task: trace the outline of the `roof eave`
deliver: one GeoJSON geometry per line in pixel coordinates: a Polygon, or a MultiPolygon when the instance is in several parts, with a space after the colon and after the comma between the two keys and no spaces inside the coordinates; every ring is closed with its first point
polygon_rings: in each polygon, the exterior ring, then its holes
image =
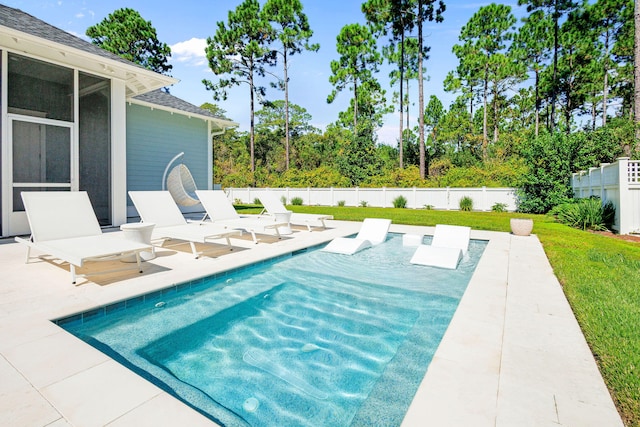
{"type": "Polygon", "coordinates": [[[203,120],[212,122],[214,124],[220,129],[226,130],[228,128],[239,127],[239,123],[224,119],[190,112],[153,103],[133,98],[128,98],[127,102],[138,105],[144,106],[150,108],[169,112],[173,114],[178,114],[189,117],[198,118],[203,120]]]}
{"type": "Polygon", "coordinates": [[[0,25],[0,45],[10,50],[23,53],[64,65],[75,67],[99,75],[109,78],[116,78],[124,81],[126,86],[126,93],[127,97],[134,96],[177,83],[178,79],[160,74],[140,67],[132,63],[131,65],[88,52],[6,27],[0,25]]]}

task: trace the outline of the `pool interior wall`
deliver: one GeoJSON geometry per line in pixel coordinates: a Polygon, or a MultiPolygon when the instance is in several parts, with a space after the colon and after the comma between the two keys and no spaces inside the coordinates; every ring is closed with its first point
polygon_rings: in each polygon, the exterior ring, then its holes
{"type": "Polygon", "coordinates": [[[455,271],[410,265],[408,261],[415,248],[403,248],[401,235],[391,235],[387,243],[352,256],[323,253],[315,248],[280,257],[251,266],[183,284],[58,320],[58,324],[219,423],[225,425],[369,425],[374,424],[399,425],[465,290],[487,242],[472,241],[469,252],[455,271]]]}

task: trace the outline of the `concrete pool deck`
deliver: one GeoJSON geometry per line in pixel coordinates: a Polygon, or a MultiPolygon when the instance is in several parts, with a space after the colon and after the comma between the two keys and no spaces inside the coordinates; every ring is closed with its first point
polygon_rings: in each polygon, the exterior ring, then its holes
{"type": "MultiPolygon", "coordinates": [[[[591,353],[537,237],[473,230],[471,237],[490,241],[405,418],[402,426],[623,426],[591,353]]],[[[210,258],[193,259],[187,246],[157,250],[157,259],[144,263],[144,274],[133,271],[80,279],[78,287],[71,284],[68,268],[45,260],[24,264],[26,248],[7,239],[0,246],[0,426],[211,426],[216,424],[49,321],[54,319],[164,288],[168,286],[290,252],[357,232],[361,223],[328,221],[329,229],[309,232],[297,228],[291,237],[279,241],[262,236],[267,243],[252,244],[249,237],[232,240],[236,249],[231,253],[222,247],[210,258]]],[[[435,228],[392,225],[391,232],[432,234],[435,228]]],[[[104,270],[106,262],[96,266],[104,270]]]]}

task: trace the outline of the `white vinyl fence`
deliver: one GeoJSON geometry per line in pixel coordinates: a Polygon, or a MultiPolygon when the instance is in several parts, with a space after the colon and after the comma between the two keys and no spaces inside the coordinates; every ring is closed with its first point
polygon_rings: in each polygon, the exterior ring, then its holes
{"type": "MultiPolygon", "coordinates": [[[[393,200],[399,196],[403,196],[407,201],[406,208],[420,209],[428,206],[433,209],[450,210],[458,210],[460,201],[465,195],[473,200],[473,210],[482,211],[489,211],[497,202],[506,205],[506,210],[515,211],[516,207],[515,188],[415,188],[357,188],[269,188],[268,190],[276,194],[280,198],[284,197],[287,203],[291,203],[292,199],[297,197],[302,199],[304,205],[330,206],[337,206],[341,201],[346,206],[360,206],[364,203],[371,207],[393,207],[393,200]]],[[[244,203],[253,203],[263,189],[259,188],[226,188],[225,190],[231,200],[238,200],[244,203]]]]}
{"type": "Polygon", "coordinates": [[[640,233],[640,160],[629,160],[629,158],[619,158],[615,163],[606,164],[573,174],[572,179],[572,187],[576,198],[585,198],[593,196],[599,196],[603,202],[610,201],[614,204],[616,211],[614,228],[621,234],[640,233]]]}

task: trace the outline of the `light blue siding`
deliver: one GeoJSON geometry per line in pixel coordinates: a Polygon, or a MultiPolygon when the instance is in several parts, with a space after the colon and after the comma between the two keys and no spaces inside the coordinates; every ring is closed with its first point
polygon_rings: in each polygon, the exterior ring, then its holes
{"type": "Polygon", "coordinates": [[[170,160],[181,151],[185,153],[182,160],[191,172],[199,189],[206,189],[210,186],[207,181],[208,173],[208,146],[207,123],[199,118],[192,118],[179,114],[172,114],[168,112],[130,103],[127,107],[127,122],[126,126],[127,142],[127,190],[139,191],[144,190],[160,190],[162,186],[162,178],[165,168],[170,160]]]}

